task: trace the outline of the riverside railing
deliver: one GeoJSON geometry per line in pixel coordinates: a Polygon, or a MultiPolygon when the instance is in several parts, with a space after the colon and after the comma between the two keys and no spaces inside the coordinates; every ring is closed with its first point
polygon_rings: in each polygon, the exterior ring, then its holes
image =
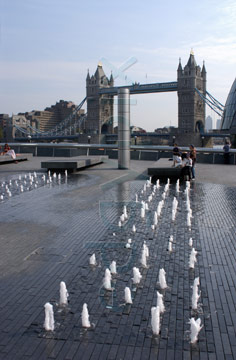
{"type": "MultiPolygon", "coordinates": [[[[91,155],[107,155],[112,158],[117,158],[118,150],[117,144],[89,144],[67,143],[57,143],[59,144],[51,143],[9,143],[10,147],[14,149],[16,153],[31,153],[35,156],[46,156],[55,157],[62,156],[68,157],[82,155],[88,156],[91,155]]],[[[172,157],[172,152],[173,146],[149,145],[131,145],[130,147],[131,159],[142,160],[152,160],[154,161],[164,157],[172,157]]],[[[223,156],[224,150],[220,148],[209,148],[197,147],[197,161],[201,163],[210,163],[215,164],[224,162],[223,156]]],[[[230,164],[236,164],[236,149],[230,149],[230,164]]],[[[181,151],[189,151],[189,147],[181,147],[181,151]]],[[[0,146],[4,147],[4,143],[0,143],[0,146]]]]}

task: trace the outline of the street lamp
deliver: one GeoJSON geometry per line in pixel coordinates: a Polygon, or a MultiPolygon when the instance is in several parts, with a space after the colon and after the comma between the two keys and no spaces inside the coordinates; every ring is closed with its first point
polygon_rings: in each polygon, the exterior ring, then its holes
{"type": "Polygon", "coordinates": [[[90,144],[91,140],[91,136],[88,136],[88,144],[90,144]]]}
{"type": "Polygon", "coordinates": [[[137,144],[137,136],[134,136],[135,144],[136,146],[137,144]]]}
{"type": "Polygon", "coordinates": [[[173,136],[172,138],[173,144],[174,146],[175,142],[175,138],[177,137],[173,136]]]}

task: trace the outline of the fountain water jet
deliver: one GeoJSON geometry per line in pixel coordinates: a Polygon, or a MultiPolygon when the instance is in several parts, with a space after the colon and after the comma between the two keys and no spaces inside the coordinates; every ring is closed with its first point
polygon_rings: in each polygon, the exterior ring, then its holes
{"type": "Polygon", "coordinates": [[[81,312],[82,322],[82,327],[88,328],[92,327],[91,326],[89,319],[89,315],[87,305],[85,302],[83,305],[82,314],[81,312]]]}
{"type": "Polygon", "coordinates": [[[125,302],[126,304],[130,304],[134,303],[132,301],[131,295],[131,291],[129,287],[125,287],[125,291],[124,289],[125,295],[125,302]]]}
{"type": "Polygon", "coordinates": [[[144,248],[142,251],[141,260],[141,265],[146,268],[147,266],[146,252],[144,248]]]}
{"type": "Polygon", "coordinates": [[[90,266],[91,265],[96,266],[97,265],[95,253],[93,254],[92,255],[89,259],[90,266]]]}
{"type": "Polygon", "coordinates": [[[189,264],[190,269],[191,268],[194,268],[195,264],[196,261],[197,263],[197,257],[196,259],[197,252],[193,247],[190,255],[189,264]]]}
{"type": "Polygon", "coordinates": [[[45,311],[45,316],[44,327],[46,331],[54,331],[54,316],[53,307],[49,302],[44,305],[45,311]]]}
{"type": "Polygon", "coordinates": [[[132,279],[134,284],[139,284],[142,277],[142,275],[140,273],[139,269],[135,267],[133,267],[133,277],[132,279]]]}
{"type": "Polygon", "coordinates": [[[198,335],[203,326],[203,324],[201,327],[201,320],[199,317],[196,321],[194,318],[191,318],[189,322],[190,324],[190,329],[191,333],[190,336],[191,342],[192,344],[196,342],[197,342],[198,338],[198,335]]]}
{"type": "Polygon", "coordinates": [[[164,269],[163,268],[159,270],[159,281],[161,289],[163,289],[167,288],[166,278],[165,277],[166,273],[164,269]]]}
{"type": "Polygon", "coordinates": [[[143,250],[145,251],[146,257],[149,257],[149,249],[147,245],[146,246],[146,241],[144,241],[143,246],[143,250]]]}
{"type": "Polygon", "coordinates": [[[60,302],[59,302],[61,306],[66,306],[68,304],[68,300],[69,294],[67,290],[65,282],[61,281],[63,282],[60,282],[60,302]]]}
{"type": "Polygon", "coordinates": [[[200,297],[201,292],[198,293],[199,279],[199,277],[198,277],[196,278],[195,278],[193,286],[192,301],[192,308],[193,310],[197,310],[197,304],[200,297]]]}
{"type": "Polygon", "coordinates": [[[157,306],[159,306],[160,313],[164,313],[165,309],[164,303],[163,300],[163,295],[161,294],[157,291],[157,306]]]}
{"type": "Polygon", "coordinates": [[[117,273],[116,268],[116,261],[112,261],[111,265],[110,263],[110,268],[111,274],[116,274],[117,273]]]}
{"type": "Polygon", "coordinates": [[[107,268],[105,271],[105,276],[103,280],[103,285],[105,289],[110,291],[111,289],[112,291],[111,282],[111,278],[112,278],[110,270],[107,268]]]}
{"type": "Polygon", "coordinates": [[[160,311],[159,306],[155,307],[152,307],[151,310],[151,323],[152,331],[154,335],[159,335],[160,329],[160,311]]]}
{"type": "Polygon", "coordinates": [[[145,209],[143,208],[141,208],[141,218],[144,218],[145,216],[145,209]]]}

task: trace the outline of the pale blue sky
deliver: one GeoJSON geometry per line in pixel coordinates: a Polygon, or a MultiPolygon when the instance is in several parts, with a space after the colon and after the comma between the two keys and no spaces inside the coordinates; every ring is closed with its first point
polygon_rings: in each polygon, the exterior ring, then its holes
{"type": "MultiPolygon", "coordinates": [[[[171,0],[129,1],[121,0],[117,2],[103,0],[99,1],[61,0],[0,0],[0,113],[15,113],[29,111],[35,109],[42,109],[55,103],[61,99],[73,101],[78,104],[85,96],[85,80],[88,67],[91,74],[95,72],[98,61],[103,57],[116,66],[120,66],[126,60],[131,57],[137,58],[137,63],[126,71],[129,78],[140,83],[151,82],[176,81],[178,63],[181,56],[183,66],[187,61],[192,47],[199,66],[205,60],[207,75],[207,90],[224,104],[236,74],[236,0],[200,0],[196,2],[171,0]]],[[[132,124],[142,127],[150,131],[166,125],[177,125],[177,93],[162,93],[136,96],[137,105],[132,106],[131,117],[132,124]]],[[[209,110],[206,115],[211,115],[215,121],[219,117],[209,110]]],[[[104,64],[105,73],[110,76],[110,68],[104,64]]],[[[125,85],[124,81],[117,79],[116,84],[125,85]]]]}

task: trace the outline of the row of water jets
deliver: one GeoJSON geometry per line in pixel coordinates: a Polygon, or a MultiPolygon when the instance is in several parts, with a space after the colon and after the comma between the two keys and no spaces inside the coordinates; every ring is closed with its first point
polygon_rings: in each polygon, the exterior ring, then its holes
{"type": "MultiPolygon", "coordinates": [[[[152,321],[151,319],[152,330],[155,335],[158,335],[160,331],[160,314],[164,312],[163,296],[157,291],[157,306],[152,308],[151,311],[152,321]]],[[[154,214],[152,229],[153,229],[157,226],[158,222],[170,184],[169,178],[165,186],[161,201],[160,201],[154,214]]],[[[111,291],[113,290],[111,284],[112,274],[116,274],[116,262],[112,261],[110,268],[105,270],[105,275],[103,281],[103,285],[106,290],[111,291]]],[[[196,320],[192,318],[190,319],[191,331],[191,342],[193,343],[197,341],[197,337],[202,327],[200,318],[196,320]]],[[[156,191],[161,186],[158,179],[153,188],[152,194],[148,196],[148,202],[141,201],[141,218],[145,219],[145,214],[149,209],[148,203],[151,202],[156,191]]],[[[190,206],[190,200],[189,196],[190,192],[190,183],[187,181],[185,192],[186,197],[187,219],[187,225],[190,231],[191,227],[192,210],[190,206]]],[[[198,292],[199,278],[194,279],[192,302],[192,309],[197,311],[197,305],[200,295],[198,292]]],[[[189,240],[189,246],[192,248],[189,260],[189,268],[193,270],[197,260],[196,256],[197,252],[193,247],[193,241],[191,237],[189,240]]],[[[143,267],[147,268],[147,259],[149,255],[149,250],[144,240],[140,261],[142,266],[143,267]]],[[[161,289],[167,288],[167,285],[165,276],[166,274],[164,269],[159,269],[159,284],[161,289]]],[[[142,276],[138,268],[134,266],[133,271],[133,276],[132,280],[135,285],[140,283],[142,276]]],[[[172,221],[175,221],[178,205],[178,200],[174,197],[172,205],[172,221]]],[[[132,304],[131,291],[127,286],[124,290],[125,296],[125,303],[132,304]]],[[[127,209],[124,205],[122,216],[121,214],[118,225],[121,227],[123,223],[128,217],[127,209]]],[[[173,237],[171,234],[168,244],[168,252],[173,252],[173,237]]],[[[141,194],[144,194],[151,185],[151,178],[145,184],[141,194]]],[[[96,265],[96,258],[94,253],[90,258],[90,265],[96,265]]],[[[125,247],[129,249],[133,241],[129,238],[125,247]]],[[[176,192],[179,193],[179,181],[176,182],[176,192]]],[[[132,230],[135,234],[137,228],[133,224],[132,230]]],[[[138,194],[136,194],[136,202],[138,202],[138,194]]]]}
{"type": "MultiPolygon", "coordinates": [[[[153,335],[160,335],[161,315],[165,310],[163,295],[157,291],[157,301],[156,306],[151,308],[151,324],[153,335]]],[[[105,290],[112,291],[112,275],[117,274],[116,265],[116,261],[111,261],[110,268],[105,269],[105,274],[103,280],[103,286],[105,290]]],[[[45,319],[44,326],[46,331],[54,331],[54,323],[53,306],[49,303],[45,303],[45,319]]],[[[198,339],[198,335],[202,327],[200,318],[196,319],[193,317],[189,320],[190,326],[190,335],[191,343],[195,343],[198,339]]],[[[152,228],[153,230],[157,226],[158,222],[170,184],[169,178],[162,194],[162,200],[160,201],[154,214],[152,228]]],[[[145,219],[145,214],[149,209],[148,203],[151,202],[157,190],[161,186],[158,179],[156,183],[153,187],[151,195],[148,196],[148,202],[141,201],[141,218],[145,219]]],[[[186,181],[186,190],[185,188],[187,215],[187,225],[190,231],[191,229],[191,225],[192,211],[190,205],[190,183],[186,181]]],[[[200,297],[200,293],[197,287],[200,285],[199,277],[194,279],[192,297],[192,309],[197,311],[198,305],[198,301],[200,297]]],[[[89,314],[87,304],[84,302],[81,316],[82,322],[82,326],[86,328],[92,327],[89,319],[89,314]]],[[[64,282],[61,282],[60,287],[60,306],[66,306],[67,304],[69,295],[64,282]]],[[[147,260],[149,256],[149,248],[144,240],[140,260],[142,267],[147,267],[147,260]]],[[[193,241],[191,237],[189,240],[189,246],[192,248],[189,260],[189,268],[193,269],[197,260],[196,256],[197,252],[193,247],[193,241]]],[[[159,285],[162,290],[167,288],[166,273],[163,268],[159,270],[159,285]]],[[[142,278],[140,271],[137,267],[133,267],[133,276],[132,278],[133,284],[137,286],[140,282],[142,278]]],[[[124,292],[125,304],[133,304],[130,287],[125,287],[124,292]]],[[[120,228],[128,217],[127,207],[124,206],[122,215],[120,217],[118,224],[120,228]]],[[[175,221],[178,205],[178,200],[174,197],[172,205],[172,221],[175,221]]],[[[97,265],[95,252],[89,259],[90,265],[95,266],[97,265]]],[[[144,194],[151,185],[151,178],[145,184],[141,194],[144,194]]],[[[169,239],[168,246],[169,252],[172,252],[173,236],[171,235],[169,239]]],[[[128,239],[127,243],[124,247],[130,248],[132,243],[132,239],[128,239]]],[[[179,193],[179,181],[176,182],[176,192],[179,193]]],[[[133,225],[132,230],[135,234],[137,226],[133,225]]],[[[136,202],[138,202],[138,194],[136,194],[136,202]]]]}
{"type": "MultiPolygon", "coordinates": [[[[50,171],[49,170],[47,175],[44,174],[42,175],[37,174],[36,172],[30,173],[23,175],[19,175],[17,179],[6,181],[1,182],[0,185],[0,200],[2,201],[4,200],[12,197],[12,195],[21,193],[35,189],[46,184],[50,184],[57,179],[60,184],[62,177],[61,173],[58,174],[54,172],[52,175],[50,171]]],[[[68,175],[66,169],[64,175],[66,180],[68,175]]]]}
{"type": "MultiPolygon", "coordinates": [[[[55,327],[54,313],[53,306],[53,305],[48,302],[44,305],[45,311],[45,316],[44,327],[46,331],[54,331],[55,327]]],[[[68,300],[69,294],[67,290],[65,282],[62,281],[60,284],[60,298],[59,305],[62,307],[66,307],[68,304],[68,300]]],[[[88,304],[84,303],[81,315],[82,321],[82,326],[86,328],[90,328],[91,324],[89,320],[89,315],[87,305],[88,304]]]]}

